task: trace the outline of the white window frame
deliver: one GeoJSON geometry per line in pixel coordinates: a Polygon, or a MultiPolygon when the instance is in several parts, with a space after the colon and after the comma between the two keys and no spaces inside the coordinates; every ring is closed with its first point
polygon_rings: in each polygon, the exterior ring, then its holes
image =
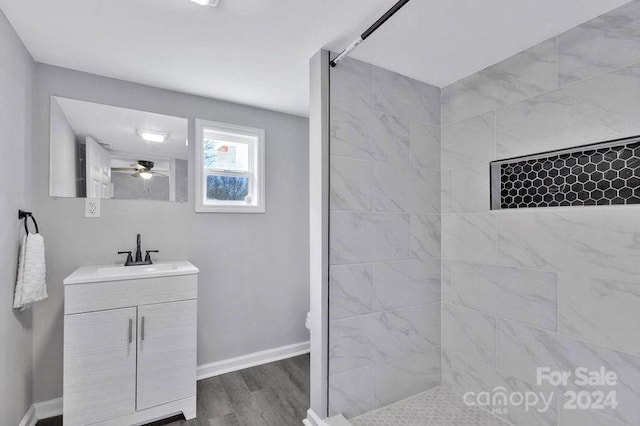
{"type": "Polygon", "coordinates": [[[195,212],[224,213],[265,213],[265,133],[264,129],[255,128],[225,123],[195,119],[196,134],[195,155],[195,212]],[[243,141],[251,140],[254,147],[250,146],[249,173],[215,170],[215,173],[232,176],[249,176],[251,202],[239,201],[218,201],[212,202],[206,200],[206,180],[207,171],[204,167],[204,130],[214,131],[220,133],[222,138],[231,141],[243,141]]]}

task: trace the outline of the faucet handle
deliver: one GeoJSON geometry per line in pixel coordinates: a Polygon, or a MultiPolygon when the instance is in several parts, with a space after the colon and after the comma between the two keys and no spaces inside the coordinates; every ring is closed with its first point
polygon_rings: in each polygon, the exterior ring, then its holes
{"type": "Polygon", "coordinates": [[[133,251],[118,251],[118,254],[127,254],[127,258],[125,264],[125,266],[131,264],[129,263],[133,263],[132,252],[133,251]]]}
{"type": "Polygon", "coordinates": [[[151,258],[150,253],[159,253],[159,250],[146,250],[145,262],[147,262],[151,263],[151,258]]]}

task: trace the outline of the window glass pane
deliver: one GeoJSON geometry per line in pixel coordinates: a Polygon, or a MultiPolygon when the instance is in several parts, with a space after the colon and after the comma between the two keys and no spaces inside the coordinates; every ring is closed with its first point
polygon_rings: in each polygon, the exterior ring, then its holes
{"type": "Polygon", "coordinates": [[[249,178],[247,177],[207,175],[207,190],[206,192],[207,200],[234,201],[244,201],[249,192],[249,178]]]}
{"type": "Polygon", "coordinates": [[[249,144],[241,142],[233,142],[210,139],[204,140],[204,167],[222,170],[241,172],[249,172],[249,144]]]}

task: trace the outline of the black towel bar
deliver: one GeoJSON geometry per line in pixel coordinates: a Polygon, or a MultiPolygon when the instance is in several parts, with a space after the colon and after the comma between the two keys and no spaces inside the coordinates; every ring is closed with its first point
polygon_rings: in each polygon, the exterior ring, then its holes
{"type": "Polygon", "coordinates": [[[18,216],[20,220],[24,220],[24,226],[26,234],[29,234],[27,219],[30,218],[35,226],[36,233],[39,233],[39,230],[37,222],[34,217],[32,213],[33,212],[22,211],[24,210],[19,210],[18,212],[18,216]]]}

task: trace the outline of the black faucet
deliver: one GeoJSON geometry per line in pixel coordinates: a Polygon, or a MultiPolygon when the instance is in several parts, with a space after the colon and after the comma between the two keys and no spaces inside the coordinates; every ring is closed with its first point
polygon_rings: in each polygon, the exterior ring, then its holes
{"type": "Polygon", "coordinates": [[[141,234],[137,234],[136,243],[136,249],[135,262],[138,263],[142,262],[141,243],[141,234]]]}
{"type": "Polygon", "coordinates": [[[136,243],[136,247],[135,262],[132,256],[132,251],[118,251],[118,254],[127,254],[127,258],[124,266],[149,265],[153,264],[151,258],[150,253],[158,253],[160,250],[146,250],[146,254],[144,260],[142,259],[141,242],[141,234],[137,234],[136,243]]]}

